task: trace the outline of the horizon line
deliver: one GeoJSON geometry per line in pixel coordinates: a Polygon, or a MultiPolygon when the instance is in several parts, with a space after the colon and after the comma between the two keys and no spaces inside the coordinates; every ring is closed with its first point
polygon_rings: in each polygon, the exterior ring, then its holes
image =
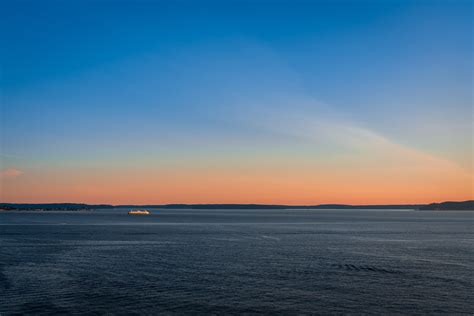
{"type": "Polygon", "coordinates": [[[212,205],[239,205],[248,206],[252,205],[259,206],[271,206],[294,207],[309,207],[329,205],[348,206],[417,206],[422,205],[442,203],[461,202],[469,202],[474,200],[469,199],[467,200],[446,200],[427,203],[394,203],[362,204],[356,204],[334,203],[305,204],[289,204],[255,203],[166,203],[162,204],[152,203],[124,203],[120,204],[98,203],[72,202],[45,202],[35,203],[30,202],[26,203],[18,202],[0,202],[0,204],[16,204],[31,205],[54,204],[70,204],[93,205],[100,205],[116,207],[121,206],[169,206],[178,205],[189,206],[212,205]]]}

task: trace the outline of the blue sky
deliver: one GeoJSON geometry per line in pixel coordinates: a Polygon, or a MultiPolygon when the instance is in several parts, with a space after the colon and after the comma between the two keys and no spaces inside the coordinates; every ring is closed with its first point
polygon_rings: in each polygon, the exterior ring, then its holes
{"type": "Polygon", "coordinates": [[[336,156],[356,162],[359,157],[376,157],[380,151],[386,152],[376,163],[383,165],[394,163],[387,157],[386,143],[441,160],[472,173],[472,31],[473,3],[467,1],[193,1],[2,1],[1,146],[2,168],[26,171],[42,168],[114,165],[125,168],[132,162],[153,168],[164,160],[181,161],[188,166],[216,161],[230,169],[240,162],[253,161],[256,169],[260,160],[288,157],[289,161],[312,160],[317,168],[336,156]]]}

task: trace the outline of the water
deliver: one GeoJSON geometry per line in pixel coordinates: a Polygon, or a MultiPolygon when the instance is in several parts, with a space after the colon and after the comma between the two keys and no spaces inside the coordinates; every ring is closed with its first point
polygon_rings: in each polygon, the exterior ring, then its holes
{"type": "Polygon", "coordinates": [[[316,210],[154,210],[151,216],[127,216],[127,209],[89,212],[0,212],[0,314],[133,314],[233,314],[237,313],[320,314],[360,313],[371,314],[474,314],[473,264],[474,255],[473,212],[368,211],[316,210]]]}

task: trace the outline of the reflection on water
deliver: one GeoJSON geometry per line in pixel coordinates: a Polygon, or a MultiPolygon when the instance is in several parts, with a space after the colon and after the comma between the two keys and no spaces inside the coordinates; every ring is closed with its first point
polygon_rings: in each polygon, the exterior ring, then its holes
{"type": "Polygon", "coordinates": [[[474,257],[473,214],[468,212],[365,211],[317,210],[153,210],[151,216],[129,216],[126,209],[75,213],[63,212],[0,212],[0,314],[27,313],[155,313],[159,312],[178,313],[399,313],[407,314],[428,313],[473,313],[473,261],[474,257]]]}

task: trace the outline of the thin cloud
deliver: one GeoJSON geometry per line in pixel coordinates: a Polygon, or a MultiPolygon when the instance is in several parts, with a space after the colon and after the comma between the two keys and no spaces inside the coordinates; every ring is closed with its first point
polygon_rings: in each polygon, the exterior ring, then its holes
{"type": "Polygon", "coordinates": [[[397,167],[409,174],[450,174],[459,178],[473,178],[472,173],[455,162],[404,144],[399,143],[372,129],[360,125],[334,110],[331,106],[308,98],[300,97],[291,102],[287,100],[280,100],[271,104],[261,103],[252,104],[252,114],[239,119],[247,123],[281,135],[285,135],[306,140],[314,146],[324,146],[328,144],[344,149],[346,153],[345,160],[358,162],[359,166],[371,169],[374,164],[397,167]]]}
{"type": "Polygon", "coordinates": [[[24,172],[18,169],[14,168],[8,168],[6,169],[2,169],[0,172],[0,177],[3,178],[15,178],[19,177],[24,174],[24,172]]]}

